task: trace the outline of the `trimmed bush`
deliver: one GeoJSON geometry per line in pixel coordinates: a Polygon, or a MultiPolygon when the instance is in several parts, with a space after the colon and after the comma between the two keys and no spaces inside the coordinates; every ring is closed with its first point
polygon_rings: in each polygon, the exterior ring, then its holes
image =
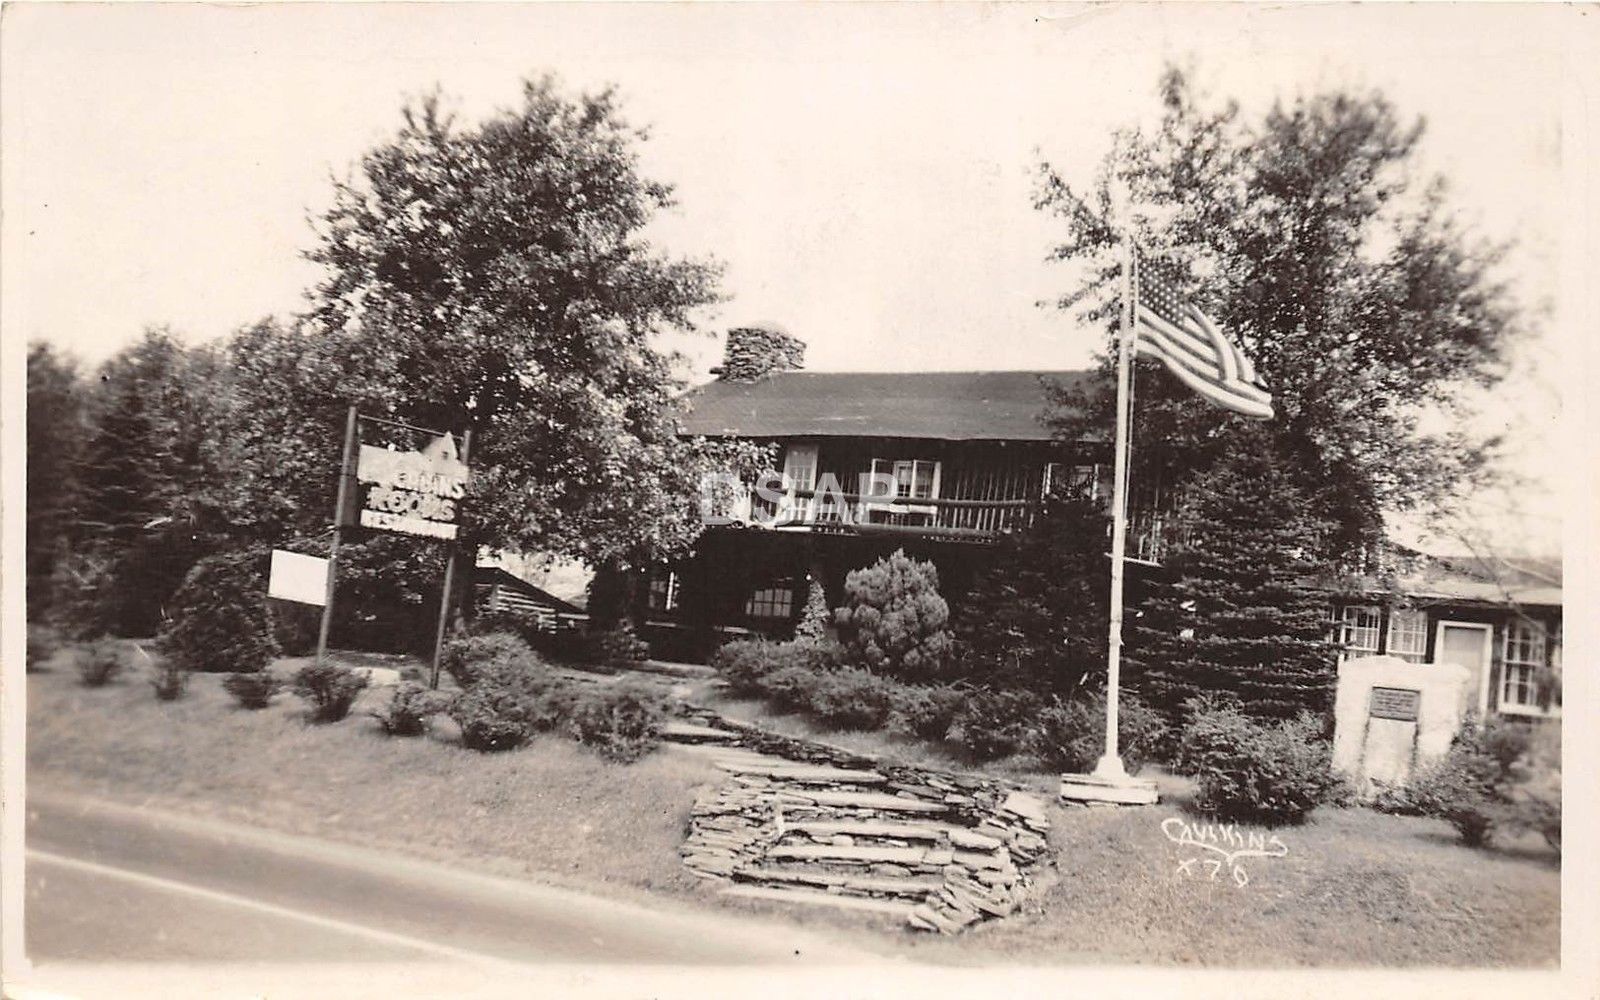
{"type": "Polygon", "coordinates": [[[506,668],[529,668],[541,662],[527,642],[512,632],[498,631],[485,634],[459,636],[446,641],[441,654],[441,667],[463,689],[472,687],[483,672],[506,668]]]}
{"type": "Polygon", "coordinates": [[[76,659],[76,665],[81,685],[88,687],[98,687],[107,685],[124,671],[127,665],[126,654],[121,641],[105,638],[93,641],[79,650],[76,659]]]}
{"type": "Polygon", "coordinates": [[[1420,813],[1445,820],[1455,828],[1461,842],[1469,847],[1487,845],[1499,829],[1539,832],[1559,852],[1561,840],[1561,793],[1558,725],[1547,725],[1549,732],[1539,734],[1541,746],[1535,747],[1530,725],[1493,717],[1481,727],[1471,715],[1463,723],[1445,757],[1421,769],[1404,792],[1404,801],[1420,813]]]}
{"type": "Polygon", "coordinates": [[[239,673],[263,670],[278,653],[272,616],[267,604],[263,553],[251,550],[209,556],[194,565],[173,597],[169,610],[171,618],[158,637],[158,647],[168,660],[184,670],[239,673]]]}
{"type": "Polygon", "coordinates": [[[926,686],[900,685],[894,690],[894,709],[891,717],[893,727],[902,732],[928,740],[941,741],[945,739],[968,694],[963,689],[949,685],[926,686]]]}
{"type": "MultiPolygon", "coordinates": [[[[1069,702],[1054,698],[1039,711],[1027,748],[1045,767],[1074,773],[1086,773],[1093,769],[1104,753],[1106,705],[1105,693],[1096,692],[1069,702]]],[[[1125,692],[1118,700],[1118,751],[1129,774],[1137,774],[1165,740],[1167,729],[1162,716],[1125,692]]]]}
{"type": "Polygon", "coordinates": [[[949,606],[938,592],[938,575],[934,564],[909,558],[901,549],[871,566],[848,574],[845,583],[846,604],[835,612],[835,621],[848,663],[908,681],[924,681],[940,677],[952,650],[954,640],[948,628],[949,606]]]}
{"type": "Polygon", "coordinates": [[[869,671],[851,667],[815,673],[809,695],[810,711],[822,722],[835,728],[855,730],[874,730],[882,728],[887,723],[894,706],[895,684],[869,671]]]}
{"type": "Polygon", "coordinates": [[[569,715],[574,699],[570,685],[536,659],[530,658],[520,663],[499,662],[479,675],[473,684],[457,697],[448,711],[460,728],[463,746],[483,752],[508,750],[525,745],[535,734],[556,729],[569,715]]]}
{"type": "Polygon", "coordinates": [[[405,682],[396,687],[388,704],[369,713],[377,720],[385,733],[392,736],[417,736],[425,732],[429,717],[447,711],[451,703],[450,696],[442,692],[430,690],[419,683],[405,682]]]}
{"type": "Polygon", "coordinates": [[[186,693],[191,672],[165,657],[153,662],[151,682],[156,698],[162,701],[173,701],[179,699],[186,693]]]}
{"type": "Polygon", "coordinates": [[[830,669],[838,665],[843,653],[837,644],[828,641],[796,640],[781,643],[763,639],[730,642],[719,648],[710,663],[728,683],[731,693],[744,697],[770,695],[766,682],[768,676],[787,667],[798,667],[813,671],[830,669]]]}
{"type": "Polygon", "coordinates": [[[961,744],[978,760],[989,760],[1009,756],[1022,750],[1029,742],[1034,721],[1042,706],[1042,701],[1036,694],[1023,690],[999,690],[979,689],[968,696],[958,713],[955,721],[961,744]]]}
{"type": "Polygon", "coordinates": [[[1235,707],[1204,707],[1193,714],[1179,737],[1179,762],[1198,780],[1201,810],[1224,819],[1271,824],[1297,824],[1338,789],[1339,784],[1331,770],[1331,747],[1323,735],[1324,721],[1307,712],[1294,719],[1268,724],[1257,722],[1235,707]]]}
{"type": "Polygon", "coordinates": [[[246,673],[237,673],[229,675],[223,682],[224,689],[235,698],[240,707],[252,710],[264,709],[270,704],[271,700],[283,687],[283,681],[266,670],[246,673]]]}
{"type": "Polygon", "coordinates": [[[310,721],[322,723],[334,722],[345,718],[359,693],[369,685],[367,676],[333,663],[306,665],[294,675],[292,686],[293,693],[311,703],[310,721]]]}
{"type": "Polygon", "coordinates": [[[820,671],[798,663],[780,667],[762,678],[762,688],[777,710],[785,712],[806,712],[811,709],[813,692],[818,688],[820,671]]]}
{"type": "Polygon", "coordinates": [[[572,708],[568,727],[575,739],[607,759],[619,763],[631,763],[653,751],[660,744],[660,729],[665,716],[664,702],[659,693],[646,684],[624,683],[600,686],[579,696],[572,708]]]}

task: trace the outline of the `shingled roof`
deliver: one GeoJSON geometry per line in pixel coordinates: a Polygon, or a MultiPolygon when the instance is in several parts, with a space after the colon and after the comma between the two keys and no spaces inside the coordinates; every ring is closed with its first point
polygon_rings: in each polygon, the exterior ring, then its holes
{"type": "Polygon", "coordinates": [[[713,437],[785,438],[794,437],[888,437],[951,440],[1046,441],[1052,436],[1040,419],[1047,406],[1046,379],[1077,387],[1096,376],[1088,371],[1029,372],[1025,371],[959,372],[840,373],[784,371],[750,383],[717,380],[692,389],[681,398],[686,410],[681,421],[684,434],[713,437]]]}

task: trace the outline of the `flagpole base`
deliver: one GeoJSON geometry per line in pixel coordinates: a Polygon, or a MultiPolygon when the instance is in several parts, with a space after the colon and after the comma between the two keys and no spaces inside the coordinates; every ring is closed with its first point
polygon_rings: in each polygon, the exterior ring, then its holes
{"type": "Polygon", "coordinates": [[[1059,795],[1062,801],[1092,804],[1135,805],[1152,805],[1160,802],[1154,780],[1131,777],[1127,774],[1120,758],[1114,755],[1107,755],[1099,761],[1094,772],[1090,774],[1062,774],[1059,795]]]}
{"type": "Polygon", "coordinates": [[[1113,783],[1126,782],[1129,777],[1120,756],[1107,753],[1100,758],[1091,776],[1113,783]]]}

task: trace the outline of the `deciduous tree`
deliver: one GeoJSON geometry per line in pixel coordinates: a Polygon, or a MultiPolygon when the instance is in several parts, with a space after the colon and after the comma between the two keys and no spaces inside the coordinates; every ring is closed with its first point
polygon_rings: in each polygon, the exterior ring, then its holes
{"type": "MultiPolygon", "coordinates": [[[[1457,223],[1444,181],[1424,175],[1416,163],[1424,123],[1406,118],[1379,92],[1323,91],[1276,103],[1260,119],[1249,120],[1235,103],[1211,101],[1176,67],[1161,77],[1161,116],[1155,127],[1120,130],[1090,187],[1076,187],[1047,164],[1042,166],[1036,206],[1061,220],[1064,236],[1052,255],[1075,266],[1077,284],[1057,303],[1091,325],[1113,326],[1118,314],[1118,239],[1126,232],[1146,254],[1172,267],[1195,299],[1250,355],[1273,392],[1277,414],[1271,432],[1313,511],[1335,527],[1325,538],[1332,552],[1353,551],[1380,538],[1385,514],[1443,501],[1483,469],[1487,443],[1469,438],[1459,418],[1463,390],[1495,380],[1505,346],[1518,329],[1519,313],[1497,270],[1507,248],[1477,240],[1457,223]]],[[[1149,481],[1159,468],[1177,485],[1213,465],[1228,440],[1222,428],[1243,418],[1224,416],[1150,364],[1140,374],[1136,411],[1136,477],[1149,481]]],[[[1111,393],[1102,390],[1075,401],[1086,415],[1063,425],[1068,434],[1109,423],[1111,393]]]]}

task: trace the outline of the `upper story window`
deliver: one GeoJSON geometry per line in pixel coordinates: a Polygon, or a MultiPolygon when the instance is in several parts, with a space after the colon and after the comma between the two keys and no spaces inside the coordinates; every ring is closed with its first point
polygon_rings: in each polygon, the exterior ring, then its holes
{"type": "Polygon", "coordinates": [[[897,499],[936,499],[939,494],[941,463],[930,460],[907,460],[873,459],[871,472],[875,475],[890,475],[894,478],[897,499]]]}
{"type": "Polygon", "coordinates": [[[1373,606],[1347,606],[1342,609],[1340,640],[1345,647],[1344,658],[1374,655],[1379,651],[1379,640],[1381,624],[1381,609],[1373,606]]]}
{"type": "Polygon", "coordinates": [[[1411,662],[1419,663],[1425,661],[1427,648],[1427,616],[1425,611],[1414,609],[1395,609],[1390,613],[1387,644],[1387,653],[1411,662]]]}
{"type": "Polygon", "coordinates": [[[790,489],[810,490],[815,488],[818,474],[818,446],[814,444],[792,444],[785,447],[784,462],[785,486],[790,489]]]}
{"type": "Polygon", "coordinates": [[[1544,627],[1538,623],[1518,620],[1507,626],[1504,639],[1502,680],[1499,703],[1501,709],[1520,709],[1530,711],[1539,711],[1538,673],[1547,665],[1546,651],[1547,639],[1544,627]]]}

